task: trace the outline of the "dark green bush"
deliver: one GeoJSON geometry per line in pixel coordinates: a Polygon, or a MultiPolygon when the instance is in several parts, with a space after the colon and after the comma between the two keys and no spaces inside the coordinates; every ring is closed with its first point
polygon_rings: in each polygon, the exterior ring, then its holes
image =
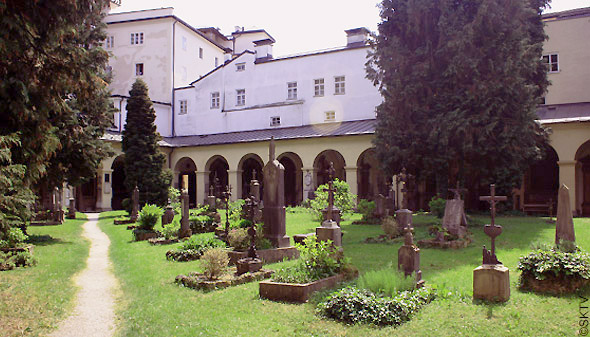
{"type": "Polygon", "coordinates": [[[444,212],[446,205],[446,200],[441,198],[437,195],[430,200],[428,204],[430,209],[430,212],[439,218],[441,218],[444,216],[444,212]]]}
{"type": "Polygon", "coordinates": [[[166,253],[167,260],[182,261],[189,261],[199,259],[204,252],[206,250],[210,248],[223,248],[226,246],[224,242],[215,238],[216,237],[201,235],[192,235],[188,240],[184,241],[178,249],[170,250],[166,253]]]}
{"type": "Polygon", "coordinates": [[[523,277],[529,274],[533,276],[538,280],[542,280],[552,273],[554,277],[560,275],[573,276],[578,276],[585,279],[590,279],[590,255],[578,248],[573,252],[564,252],[556,248],[552,248],[548,250],[540,249],[534,251],[527,255],[520,258],[518,265],[518,269],[522,272],[521,277],[521,285],[523,277]]]}
{"type": "Polygon", "coordinates": [[[28,239],[28,236],[24,234],[20,228],[16,227],[10,227],[5,234],[0,231],[0,248],[14,248],[23,246],[24,241],[28,239]]]}
{"type": "Polygon", "coordinates": [[[370,221],[375,219],[374,214],[376,206],[374,201],[369,201],[365,199],[361,199],[358,203],[357,208],[357,212],[361,214],[363,216],[362,217],[361,221],[366,222],[370,221]]]}
{"type": "Polygon", "coordinates": [[[35,265],[37,261],[30,252],[26,251],[22,252],[7,252],[6,253],[0,252],[0,271],[11,270],[17,267],[27,267],[35,265]]]}
{"type": "Polygon", "coordinates": [[[432,301],[435,297],[435,291],[429,288],[422,288],[412,291],[405,291],[392,298],[383,297],[379,297],[369,291],[352,287],[346,287],[329,295],[325,300],[318,305],[318,312],[323,316],[352,324],[372,324],[380,326],[391,325],[399,325],[409,320],[412,314],[416,312],[424,305],[432,301]]]}
{"type": "Polygon", "coordinates": [[[156,205],[149,204],[144,205],[139,213],[138,221],[141,229],[149,230],[153,230],[154,227],[163,214],[164,210],[156,205]]]}

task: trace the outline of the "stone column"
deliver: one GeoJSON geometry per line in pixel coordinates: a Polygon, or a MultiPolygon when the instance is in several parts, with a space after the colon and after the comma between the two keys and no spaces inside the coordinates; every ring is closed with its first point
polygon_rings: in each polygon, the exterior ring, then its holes
{"type": "Polygon", "coordinates": [[[349,184],[350,188],[350,192],[353,194],[358,195],[357,168],[356,166],[347,166],[345,167],[346,175],[346,182],[349,184]]]}
{"type": "MultiPolygon", "coordinates": [[[[241,177],[242,171],[240,170],[228,170],[228,183],[232,186],[233,190],[231,197],[230,196],[230,201],[234,201],[240,198],[241,196],[241,177]]],[[[224,189],[225,191],[225,186],[224,189]]]]}
{"type": "Polygon", "coordinates": [[[308,199],[310,191],[314,191],[315,184],[314,186],[314,171],[313,167],[303,167],[302,169],[302,173],[303,177],[302,182],[303,200],[304,200],[308,199]]]}
{"type": "Polygon", "coordinates": [[[569,193],[570,201],[573,201],[574,209],[571,210],[574,212],[581,211],[581,207],[583,200],[583,196],[582,198],[578,197],[579,193],[576,193],[576,188],[578,187],[576,183],[576,165],[577,161],[573,160],[569,161],[558,161],[559,169],[559,185],[565,184],[569,189],[569,193]]]}
{"type": "Polygon", "coordinates": [[[205,184],[205,177],[208,172],[202,171],[197,171],[196,174],[196,202],[199,203],[205,203],[208,195],[205,184]]]}
{"type": "Polygon", "coordinates": [[[180,196],[181,202],[182,212],[181,223],[181,227],[179,231],[179,238],[191,237],[192,233],[189,222],[189,197],[187,189],[183,189],[181,193],[181,198],[180,196]]]}

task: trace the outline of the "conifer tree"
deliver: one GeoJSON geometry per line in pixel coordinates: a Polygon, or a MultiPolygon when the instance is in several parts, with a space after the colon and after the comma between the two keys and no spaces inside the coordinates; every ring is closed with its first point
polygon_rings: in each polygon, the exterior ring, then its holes
{"type": "Polygon", "coordinates": [[[383,0],[381,7],[381,21],[367,65],[368,76],[379,88],[384,100],[377,110],[376,136],[374,141],[379,159],[388,173],[395,174],[403,167],[419,177],[437,176],[442,190],[446,192],[447,183],[453,187],[458,179],[471,188],[476,185],[494,182],[507,186],[517,183],[522,173],[539,154],[547,140],[547,132],[536,123],[535,110],[548,85],[546,71],[541,61],[542,46],[545,36],[541,19],[541,12],[548,0],[512,1],[508,0],[383,0]]]}
{"type": "Polygon", "coordinates": [[[123,132],[122,148],[124,153],[125,173],[125,183],[127,190],[131,191],[137,186],[140,192],[140,205],[148,203],[164,206],[168,199],[168,189],[172,180],[172,174],[169,169],[164,169],[165,155],[159,150],[158,142],[161,138],[156,130],[155,121],[156,115],[149,97],[146,83],[139,78],[134,83],[129,93],[125,130],[123,132]]]}

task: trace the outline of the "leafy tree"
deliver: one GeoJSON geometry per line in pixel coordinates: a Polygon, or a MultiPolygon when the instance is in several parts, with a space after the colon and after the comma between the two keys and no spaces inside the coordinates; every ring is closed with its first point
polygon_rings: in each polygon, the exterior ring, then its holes
{"type": "Polygon", "coordinates": [[[545,36],[541,19],[541,12],[548,0],[512,1],[508,0],[383,0],[381,7],[381,21],[367,64],[368,77],[378,86],[384,100],[378,109],[375,143],[378,158],[387,172],[393,174],[406,167],[409,172],[422,179],[428,176],[436,176],[442,191],[446,193],[446,185],[454,186],[457,180],[464,180],[469,187],[495,182],[504,187],[517,183],[523,171],[540,155],[547,140],[547,132],[535,122],[537,104],[546,91],[548,83],[545,69],[541,61],[542,46],[545,36]]]}
{"type": "Polygon", "coordinates": [[[73,168],[91,156],[108,153],[107,145],[98,141],[104,128],[107,111],[104,107],[108,95],[104,72],[109,54],[100,46],[105,37],[103,18],[103,9],[110,4],[108,0],[68,0],[64,1],[2,0],[0,4],[0,94],[0,119],[0,136],[3,154],[1,168],[12,172],[0,187],[3,198],[1,209],[1,227],[5,228],[16,222],[24,223],[31,214],[25,207],[34,201],[31,189],[49,172],[64,172],[54,178],[54,185],[66,179],[74,183],[94,174],[97,161],[86,161],[87,170],[77,170],[73,168]],[[51,161],[61,150],[71,153],[84,152],[80,155],[63,157],[57,164],[51,161]]]}
{"type": "Polygon", "coordinates": [[[130,192],[137,186],[140,192],[140,206],[147,203],[163,206],[167,203],[168,195],[168,189],[172,180],[172,174],[169,169],[164,169],[165,156],[159,149],[158,142],[161,137],[156,131],[156,127],[154,123],[156,115],[148,94],[148,88],[144,81],[138,78],[134,83],[130,92],[127,107],[126,127],[123,133],[122,148],[124,153],[125,173],[125,185],[130,192]]]}
{"type": "MultiPolygon", "coordinates": [[[[347,183],[336,178],[333,182],[334,190],[335,188],[334,197],[334,206],[340,209],[343,216],[348,216],[352,214],[355,204],[356,196],[350,192],[350,187],[347,183]]],[[[319,222],[323,221],[323,217],[322,210],[328,208],[328,203],[329,195],[327,190],[329,186],[328,183],[318,186],[315,192],[315,198],[310,201],[311,211],[319,222]]]]}

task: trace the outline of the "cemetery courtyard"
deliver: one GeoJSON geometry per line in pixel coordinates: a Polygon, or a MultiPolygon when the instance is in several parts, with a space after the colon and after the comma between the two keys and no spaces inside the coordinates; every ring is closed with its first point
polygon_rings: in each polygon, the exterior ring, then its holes
{"type": "MultiPolygon", "coordinates": [[[[473,235],[473,241],[466,249],[421,249],[420,266],[426,286],[436,288],[437,297],[414,314],[409,321],[396,327],[380,327],[361,324],[349,325],[322,317],[316,313],[317,303],[335,289],[315,293],[308,303],[296,304],[264,300],[259,297],[258,281],[209,292],[179,286],[173,281],[177,275],[201,270],[200,261],[176,262],[166,260],[166,251],[179,245],[152,245],[145,241],[134,243],[132,234],[125,226],[112,224],[114,219],[127,213],[120,211],[100,213],[99,227],[110,239],[109,257],[119,284],[115,291],[115,335],[126,336],[440,336],[458,335],[477,336],[570,336],[585,333],[580,328],[588,306],[583,294],[552,296],[520,291],[517,287],[519,273],[517,266],[519,257],[529,254],[533,243],[553,244],[555,237],[555,224],[548,224],[545,217],[498,216],[495,221],[505,229],[496,242],[496,251],[499,260],[510,269],[510,299],[501,305],[472,300],[473,269],[481,264],[483,244],[488,247],[490,239],[484,235],[482,228],[490,219],[485,215],[472,215],[469,230],[473,235]]],[[[30,240],[35,245],[34,254],[38,261],[33,268],[18,268],[0,273],[0,329],[2,336],[43,335],[53,332],[61,321],[71,314],[76,302],[76,287],[72,278],[85,268],[90,243],[82,237],[83,214],[78,213],[77,218],[56,226],[29,227],[30,240]]],[[[352,224],[361,217],[356,213],[341,223],[344,253],[361,274],[397,265],[397,250],[403,243],[402,236],[391,243],[365,243],[366,238],[384,233],[378,224],[352,224]]],[[[288,208],[286,222],[287,235],[312,232],[320,224],[303,208],[288,208]]],[[[590,250],[590,219],[574,218],[577,245],[586,251],[590,250]]],[[[428,237],[428,226],[441,220],[429,214],[421,213],[414,215],[415,241],[428,237]]],[[[275,270],[296,262],[287,261],[263,266],[275,270]]],[[[352,280],[339,286],[356,283],[352,280]]]]}

